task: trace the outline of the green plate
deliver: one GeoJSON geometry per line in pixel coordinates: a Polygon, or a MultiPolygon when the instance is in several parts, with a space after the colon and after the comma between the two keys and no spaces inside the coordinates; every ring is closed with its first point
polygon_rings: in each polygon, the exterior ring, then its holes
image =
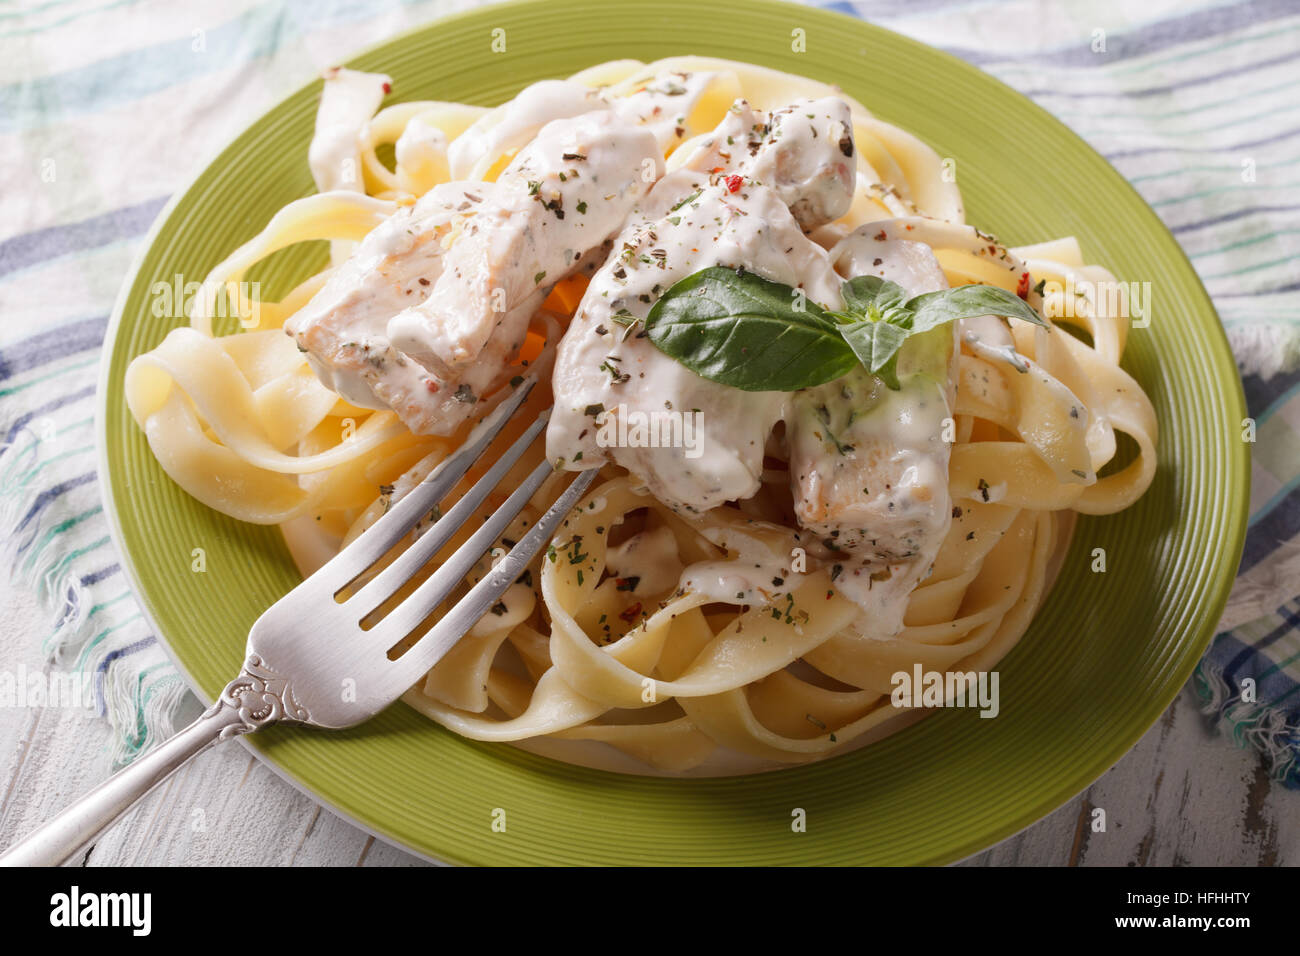
{"type": "MultiPolygon", "coordinates": [[[[495,6],[438,21],[366,52],[348,65],[393,75],[396,98],[499,104],[527,84],[614,58],[652,59],[691,53],[745,60],[839,84],[878,114],[955,158],[970,221],[1016,245],[1073,233],[1087,254],[1123,279],[1151,282],[1154,306],[1150,328],[1133,331],[1124,364],[1150,394],[1160,422],[1158,473],[1140,503],[1115,517],[1081,519],[1063,573],[1027,635],[999,667],[1003,705],[998,719],[982,720],[971,710],[945,710],[869,748],[812,766],[742,778],[683,780],[618,775],[562,764],[512,748],[461,740],[400,703],[351,732],[275,728],[254,739],[259,754],[304,790],[382,838],[441,861],[481,864],[935,864],[961,859],[1019,831],[1079,793],[1120,758],[1169,705],[1206,647],[1231,586],[1246,528],[1248,453],[1238,434],[1245,406],[1234,363],[1211,302],[1176,242],[1124,179],[1070,131],[1020,95],[956,59],[860,21],[815,9],[750,0],[633,0],[613,16],[599,0],[550,0],[495,6]],[[1090,573],[1088,556],[1095,546],[1107,549],[1109,571],[1090,573]],[[791,832],[793,809],[806,810],[807,832],[791,832]],[[805,30],[807,53],[791,52],[794,29],[805,30]],[[493,809],[506,810],[506,833],[492,832],[493,809]],[[491,52],[496,29],[505,29],[506,52],[491,52]]],[[[151,315],[149,287],[178,275],[197,281],[287,202],[312,190],[306,159],[320,83],[312,82],[263,116],[213,161],[161,216],[115,311],[102,369],[100,426],[107,509],[135,592],[197,694],[209,702],[239,667],[247,629],[261,612],[300,580],[277,529],[240,524],[194,502],[166,477],[127,411],[121,383],[129,360],[159,343],[176,321],[151,315]],[[190,572],[192,548],[207,552],[207,574],[190,572]]],[[[319,257],[317,249],[281,256],[261,278],[269,295],[319,257]]]]}

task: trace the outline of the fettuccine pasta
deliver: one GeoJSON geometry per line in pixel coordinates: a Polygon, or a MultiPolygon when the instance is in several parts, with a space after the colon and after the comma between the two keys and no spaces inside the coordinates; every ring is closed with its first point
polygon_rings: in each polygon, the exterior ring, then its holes
{"type": "Polygon", "coordinates": [[[833,87],[747,64],[688,56],[649,64],[617,60],[529,90],[495,110],[430,100],[381,107],[388,78],[339,70],[327,78],[310,159],[320,193],[290,203],[208,276],[185,324],[130,365],[125,386],[130,409],[167,474],[199,502],[240,520],[284,526],[305,573],[350,541],[439,464],[524,375],[539,381],[503,442],[553,404],[547,448],[534,447],[488,501],[495,506],[547,454],[558,469],[468,581],[472,586],[550,504],[576,468],[599,467],[599,478],[550,544],[493,610],[403,699],[436,722],[470,739],[521,744],[561,758],[637,772],[725,773],[804,763],[864,744],[915,720],[923,705],[893,699],[899,672],[988,672],[1018,642],[1045,597],[1077,514],[1112,514],[1132,504],[1153,480],[1158,423],[1143,389],[1120,366],[1130,320],[1114,279],[1067,238],[1015,249],[966,224],[960,195],[937,153],[833,87]],[[652,306],[681,276],[714,266],[748,269],[828,310],[844,310],[840,282],[871,274],[918,295],[973,284],[1007,290],[1044,318],[1043,324],[986,314],[910,337],[897,353],[898,390],[864,366],[819,386],[753,392],[702,378],[654,345],[652,306]],[[249,272],[278,249],[328,240],[330,261],[277,302],[250,293],[249,272]],[[703,450],[635,444],[636,408],[698,415],[703,450]],[[1119,468],[1117,433],[1127,434],[1132,453],[1119,468]]]}

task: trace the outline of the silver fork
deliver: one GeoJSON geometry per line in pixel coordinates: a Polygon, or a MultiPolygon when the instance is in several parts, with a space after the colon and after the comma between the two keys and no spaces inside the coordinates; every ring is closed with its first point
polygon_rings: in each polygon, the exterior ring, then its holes
{"type": "Polygon", "coordinates": [[[394,561],[341,602],[335,596],[365,573],[444,498],[486,450],[523,403],[534,382],[526,381],[472,432],[467,442],[336,556],[263,613],[249,632],[243,669],[202,716],[166,742],[109,779],[0,856],[0,865],[56,865],[69,859],[179,767],[212,744],[277,723],[293,723],[329,729],[352,727],[377,714],[413,685],[491,608],[546,543],[595,477],[594,469],[580,473],[545,513],[468,593],[414,644],[393,660],[388,654],[439,606],[501,535],[554,469],[543,461],[471,537],[407,597],[368,630],[361,623],[412,578],[460,529],[544,429],[550,413],[544,410],[477,483],[394,561]],[[340,692],[347,678],[354,682],[355,694],[340,692]]]}

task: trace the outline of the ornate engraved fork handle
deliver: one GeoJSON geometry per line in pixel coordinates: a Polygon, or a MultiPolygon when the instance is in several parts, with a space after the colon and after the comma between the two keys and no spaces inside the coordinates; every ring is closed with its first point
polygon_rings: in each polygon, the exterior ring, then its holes
{"type": "Polygon", "coordinates": [[[90,842],[144,796],[198,753],[215,743],[280,722],[302,722],[309,719],[306,711],[297,703],[287,680],[266,667],[256,655],[249,655],[240,674],[225,687],[214,704],[188,727],[110,778],[0,856],[0,866],[51,866],[65,862],[90,842]]]}

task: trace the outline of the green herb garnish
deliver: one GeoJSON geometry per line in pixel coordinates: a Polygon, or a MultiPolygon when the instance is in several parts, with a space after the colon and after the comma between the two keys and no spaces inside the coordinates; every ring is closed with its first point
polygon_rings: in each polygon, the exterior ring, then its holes
{"type": "Polygon", "coordinates": [[[644,323],[648,336],[656,347],[706,379],[748,391],[791,391],[820,385],[848,374],[859,362],[892,389],[898,390],[897,355],[908,338],[960,319],[990,314],[1022,319],[1045,327],[1047,323],[1019,297],[1001,288],[983,285],[965,285],[908,298],[903,287],[875,276],[860,276],[841,285],[845,309],[832,311],[799,296],[793,288],[746,271],[714,266],[680,279],[654,304],[644,323]]]}

